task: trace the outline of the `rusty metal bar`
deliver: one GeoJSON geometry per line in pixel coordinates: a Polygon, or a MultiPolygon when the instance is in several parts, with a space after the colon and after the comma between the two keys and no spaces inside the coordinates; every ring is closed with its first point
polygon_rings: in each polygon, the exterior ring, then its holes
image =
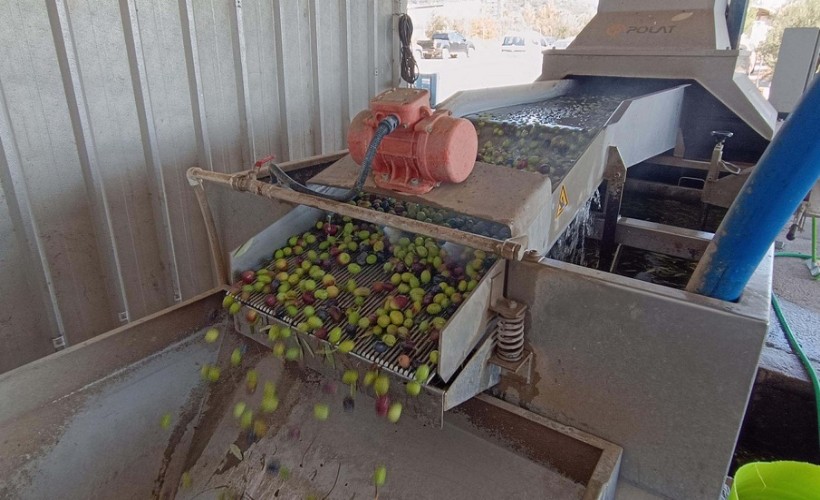
{"type": "MultiPolygon", "coordinates": [[[[289,172],[318,165],[324,163],[331,163],[335,162],[348,154],[348,149],[344,149],[332,153],[316,155],[297,160],[290,161],[276,164],[285,172],[289,172]]],[[[267,177],[267,172],[265,172],[263,176],[267,177]]]]}
{"type": "Polygon", "coordinates": [[[228,174],[206,171],[196,166],[188,170],[189,182],[194,186],[197,179],[229,187],[238,191],[248,192],[264,197],[301,205],[305,205],[381,225],[388,226],[404,231],[420,234],[492,253],[506,259],[519,260],[523,259],[524,249],[519,242],[508,240],[504,241],[460,231],[450,228],[373,210],[312,195],[300,193],[277,185],[262,182],[251,176],[240,174],[228,174]]]}
{"type": "Polygon", "coordinates": [[[220,245],[215,223],[213,217],[213,215],[207,202],[206,194],[203,186],[201,180],[191,178],[189,169],[189,182],[194,189],[197,201],[205,223],[206,231],[212,260],[215,282],[217,286],[229,283],[230,279],[220,245]]]}

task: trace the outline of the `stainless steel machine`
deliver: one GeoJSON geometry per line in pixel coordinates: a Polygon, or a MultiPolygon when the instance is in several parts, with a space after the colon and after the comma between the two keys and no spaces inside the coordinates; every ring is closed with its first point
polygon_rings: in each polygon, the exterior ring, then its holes
{"type": "MultiPolygon", "coordinates": [[[[227,290],[233,328],[254,342],[253,352],[266,353],[282,340],[268,333],[286,328],[294,360],[333,379],[349,370],[378,372],[391,380],[388,397],[404,401],[404,410],[446,429],[453,412],[495,395],[504,411],[521,411],[571,427],[569,435],[595,436],[604,452],[571,452],[579,462],[589,453],[608,463],[607,469],[588,468],[583,498],[636,497],[715,498],[721,491],[767,329],[771,276],[770,259],[760,267],[738,303],[729,303],[613,273],[623,249],[631,248],[696,263],[712,236],[707,231],[621,216],[624,198],[646,194],[726,206],[776,130],[775,113],[746,78],[733,72],[738,51],[730,50],[725,20],[726,0],[691,0],[664,7],[647,0],[601,1],[597,15],[566,50],[545,52],[541,79],[531,85],[461,92],[439,106],[472,121],[478,133],[478,162],[464,183],[440,186],[425,194],[407,195],[383,190],[369,177],[360,195],[348,203],[284,187],[256,168],[233,175],[193,168],[188,172],[206,218],[217,274],[236,286],[227,290]],[[391,256],[377,256],[354,269],[344,260],[321,258],[326,237],[307,237],[326,224],[360,224],[358,231],[381,232],[393,240],[422,238],[420,246],[484,256],[473,286],[447,311],[415,310],[400,341],[372,328],[386,301],[419,289],[419,297],[440,292],[432,281],[402,290],[381,286],[395,275],[391,256]],[[287,213],[233,252],[226,267],[203,187],[211,183],[289,204],[287,213]],[[338,283],[355,283],[337,297],[297,296],[271,286],[278,267],[291,271],[302,266],[311,250],[317,255],[306,267],[318,265],[338,283]],[[575,239],[597,241],[595,264],[578,265],[558,259],[554,249],[571,243],[578,227],[584,228],[575,239]],[[333,316],[311,326],[308,320],[321,307],[355,310],[357,321],[333,316]],[[406,350],[430,367],[398,361],[406,350]],[[420,323],[436,318],[440,323],[433,336],[420,323]],[[421,386],[417,397],[403,395],[411,382],[421,386]],[[332,340],[328,330],[355,322],[332,340]]],[[[270,495],[263,471],[254,471],[244,456],[266,463],[261,443],[220,461],[201,453],[219,439],[226,448],[232,438],[206,436],[200,446],[190,425],[224,429],[230,416],[210,425],[194,410],[172,438],[163,472],[193,470],[211,486],[220,478],[270,495]],[[175,462],[173,448],[181,443],[200,451],[175,462]]],[[[354,188],[360,167],[349,157],[317,159],[304,167],[320,170],[307,184],[324,195],[354,188]]],[[[538,441],[540,448],[524,455],[562,455],[561,449],[582,450],[566,438],[539,440],[550,432],[528,426],[529,435],[510,438],[514,442],[538,441]]],[[[231,412],[219,393],[206,397],[218,415],[231,412]]],[[[285,422],[305,417],[295,392],[285,422]]],[[[505,420],[487,416],[485,423],[498,430],[505,420]]],[[[400,301],[394,310],[411,311],[414,300],[400,301]]],[[[278,422],[273,438],[281,440],[286,423],[278,422]]],[[[427,257],[416,250],[407,268],[427,257]]],[[[225,350],[209,363],[227,362],[225,350]]],[[[433,265],[446,279],[450,270],[433,265]]]]}

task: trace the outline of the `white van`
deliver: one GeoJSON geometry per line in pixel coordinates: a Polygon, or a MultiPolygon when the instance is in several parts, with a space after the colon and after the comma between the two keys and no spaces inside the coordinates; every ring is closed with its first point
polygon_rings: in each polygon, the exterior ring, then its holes
{"type": "Polygon", "coordinates": [[[505,35],[502,41],[501,50],[504,53],[539,53],[547,49],[552,48],[551,40],[534,31],[529,32],[511,33],[505,35]]]}

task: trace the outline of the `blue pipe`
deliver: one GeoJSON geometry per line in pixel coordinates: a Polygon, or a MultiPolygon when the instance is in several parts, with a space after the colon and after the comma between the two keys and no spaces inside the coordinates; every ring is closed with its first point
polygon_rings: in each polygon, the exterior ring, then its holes
{"type": "Polygon", "coordinates": [[[809,90],[805,93],[797,107],[774,138],[730,208],[704,254],[687,286],[688,291],[728,301],[736,301],[773,242],[820,176],[820,78],[815,78],[809,90]]]}

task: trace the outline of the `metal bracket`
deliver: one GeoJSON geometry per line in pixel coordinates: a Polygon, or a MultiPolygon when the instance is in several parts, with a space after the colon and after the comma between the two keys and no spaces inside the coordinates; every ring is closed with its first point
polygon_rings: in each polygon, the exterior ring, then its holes
{"type": "Polygon", "coordinates": [[[607,161],[603,177],[607,182],[606,193],[603,206],[604,222],[601,239],[599,258],[599,269],[608,270],[612,264],[618,244],[615,238],[620,211],[627,171],[626,167],[616,146],[610,146],[608,150],[607,161]]]}
{"type": "Polygon", "coordinates": [[[495,354],[492,355],[488,361],[488,363],[495,365],[502,369],[502,373],[513,374],[522,377],[527,384],[531,383],[532,376],[534,355],[528,347],[525,347],[524,349],[522,358],[518,361],[512,362],[504,360],[495,354]]]}
{"type": "Polygon", "coordinates": [[[60,335],[51,339],[55,351],[59,351],[64,349],[68,346],[67,345],[66,339],[64,335],[60,335]]]}
{"type": "Polygon", "coordinates": [[[524,319],[527,308],[526,304],[501,297],[490,306],[490,310],[496,313],[500,316],[494,335],[495,346],[494,353],[487,362],[499,367],[506,372],[516,374],[524,377],[528,384],[531,379],[533,354],[524,338],[525,327],[524,319]],[[526,375],[521,375],[522,371],[526,375]]]}
{"type": "MultiPolygon", "coordinates": [[[[722,157],[725,140],[732,136],[722,137],[714,147],[708,167],[707,176],[703,187],[702,202],[707,205],[704,211],[706,217],[708,213],[708,205],[714,205],[726,208],[730,206],[748,178],[752,170],[748,165],[739,166],[724,161],[722,157]],[[733,175],[720,177],[721,172],[729,172],[733,175]]],[[[703,223],[707,222],[704,217],[703,223]]]]}

